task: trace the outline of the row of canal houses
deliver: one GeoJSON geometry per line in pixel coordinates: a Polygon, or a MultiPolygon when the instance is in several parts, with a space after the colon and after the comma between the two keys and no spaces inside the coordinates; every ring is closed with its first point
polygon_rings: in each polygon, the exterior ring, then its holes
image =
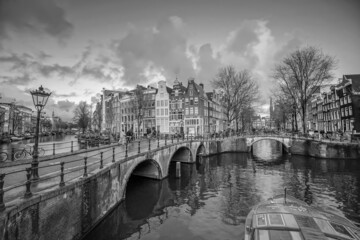
{"type": "Polygon", "coordinates": [[[350,134],[352,133],[360,133],[360,75],[343,75],[343,78],[340,78],[338,84],[326,85],[319,87],[311,99],[308,105],[307,120],[307,126],[309,130],[327,133],[334,133],[341,132],[350,134]]]}
{"type": "MultiPolygon", "coordinates": [[[[35,132],[37,117],[36,111],[34,111],[30,108],[22,105],[16,102],[16,99],[13,98],[3,97],[0,92],[0,136],[15,135],[21,135],[28,132],[33,133],[35,132]]],[[[59,122],[60,118],[54,115],[53,111],[51,117],[46,115],[46,111],[43,111],[40,117],[40,132],[49,132],[55,130],[55,122],[59,122]]],[[[1,143],[1,137],[0,140],[1,143]]]]}
{"type": "Polygon", "coordinates": [[[134,103],[136,98],[136,90],[124,91],[102,90],[101,111],[101,131],[109,131],[114,134],[118,134],[122,131],[126,132],[132,130],[136,135],[139,129],[140,135],[156,132],[163,134],[182,134],[194,136],[223,131],[226,127],[225,115],[223,109],[220,104],[220,95],[219,91],[205,92],[203,83],[197,84],[194,78],[189,78],[186,86],[176,78],[172,87],[167,86],[166,81],[159,81],[156,86],[151,86],[145,87],[138,85],[136,88],[142,92],[143,103],[134,103]],[[141,113],[138,112],[141,107],[141,113]]]}
{"type": "Polygon", "coordinates": [[[16,103],[16,99],[4,97],[0,94],[0,135],[7,134],[22,134],[29,131],[32,131],[32,109],[16,103]]]}

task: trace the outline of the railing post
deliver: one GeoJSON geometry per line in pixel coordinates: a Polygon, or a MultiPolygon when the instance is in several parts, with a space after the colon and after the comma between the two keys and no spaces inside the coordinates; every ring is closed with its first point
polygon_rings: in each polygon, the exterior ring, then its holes
{"type": "Polygon", "coordinates": [[[179,142],[179,136],[177,136],[177,142],[179,142]]]}
{"type": "Polygon", "coordinates": [[[101,156],[100,161],[100,169],[104,168],[103,167],[103,152],[100,152],[100,158],[101,156]]]}
{"type": "Polygon", "coordinates": [[[158,137],[158,142],[157,146],[159,149],[159,141],[160,137],[158,137]]]}
{"type": "Polygon", "coordinates": [[[4,193],[3,189],[4,183],[5,173],[1,173],[3,174],[0,174],[0,212],[5,210],[6,209],[3,198],[4,197],[4,193]]]}
{"type": "Polygon", "coordinates": [[[185,139],[185,134],[183,134],[183,142],[185,139]]]}
{"type": "Polygon", "coordinates": [[[53,143],[53,155],[55,155],[55,143],[53,143]]]}
{"type": "Polygon", "coordinates": [[[148,149],[150,152],[151,148],[151,138],[149,138],[149,145],[148,149]]]}
{"type": "Polygon", "coordinates": [[[115,147],[113,147],[113,157],[112,162],[115,162],[115,147]]]}
{"type": "Polygon", "coordinates": [[[16,159],[14,158],[15,152],[15,148],[12,148],[11,153],[11,161],[14,161],[16,159]]]}
{"type": "Polygon", "coordinates": [[[165,147],[167,144],[167,135],[165,135],[165,147]]]}
{"type": "Polygon", "coordinates": [[[140,153],[141,152],[140,147],[141,144],[140,143],[141,141],[139,139],[138,146],[138,153],[140,153]]]}
{"type": "Polygon", "coordinates": [[[87,151],[88,147],[87,144],[88,146],[88,141],[86,139],[85,142],[85,148],[87,151]]]}
{"type": "Polygon", "coordinates": [[[59,186],[61,187],[65,186],[64,177],[64,162],[60,162],[61,169],[60,178],[60,182],[59,186]]]}
{"type": "Polygon", "coordinates": [[[187,135],[187,140],[188,142],[189,135],[187,135]]]}
{"type": "Polygon", "coordinates": [[[87,157],[84,157],[84,172],[83,177],[87,177],[88,176],[87,171],[87,157]]]}
{"type": "Polygon", "coordinates": [[[172,138],[172,143],[173,145],[173,140],[174,136],[172,134],[171,140],[172,138]]]}
{"type": "Polygon", "coordinates": [[[31,189],[31,168],[26,168],[27,175],[26,173],[27,180],[25,186],[26,184],[26,191],[24,195],[25,198],[30,198],[32,195],[30,187],[31,189]]]}
{"type": "Polygon", "coordinates": [[[73,141],[71,141],[71,152],[73,152],[73,141]]]}
{"type": "Polygon", "coordinates": [[[126,145],[125,158],[129,157],[128,156],[128,143],[126,141],[126,144],[125,147],[126,145]]]}

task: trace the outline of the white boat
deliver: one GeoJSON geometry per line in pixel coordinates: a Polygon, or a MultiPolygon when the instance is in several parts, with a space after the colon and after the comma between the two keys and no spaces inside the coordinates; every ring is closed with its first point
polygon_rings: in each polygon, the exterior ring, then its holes
{"type": "Polygon", "coordinates": [[[10,137],[11,139],[11,141],[19,141],[25,139],[21,136],[14,136],[16,135],[10,137]]]}
{"type": "Polygon", "coordinates": [[[278,239],[301,240],[360,240],[360,228],[353,223],[349,219],[310,206],[304,202],[290,196],[286,196],[286,191],[285,194],[276,196],[258,204],[252,208],[246,219],[245,228],[245,240],[273,240],[278,239]]]}

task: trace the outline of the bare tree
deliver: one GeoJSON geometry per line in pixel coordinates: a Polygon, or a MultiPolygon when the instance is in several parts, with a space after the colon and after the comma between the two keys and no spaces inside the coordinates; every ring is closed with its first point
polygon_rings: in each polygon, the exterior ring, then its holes
{"type": "Polygon", "coordinates": [[[81,127],[83,134],[88,126],[90,118],[90,111],[89,106],[85,101],[81,101],[74,110],[74,117],[73,119],[76,124],[77,122],[77,124],[80,129],[81,127]]]}
{"type": "Polygon", "coordinates": [[[235,121],[236,125],[236,130],[238,130],[238,124],[241,119],[241,114],[243,110],[249,108],[258,98],[258,87],[251,74],[248,70],[244,70],[237,72],[236,71],[233,66],[229,66],[220,69],[216,77],[212,82],[213,87],[222,91],[221,103],[225,111],[225,115],[228,123],[235,121]]]}
{"type": "Polygon", "coordinates": [[[333,78],[332,71],[336,67],[336,62],[334,58],[328,55],[323,54],[320,49],[310,46],[293,52],[283,59],[281,63],[275,66],[273,77],[277,82],[281,90],[292,98],[296,104],[296,108],[300,110],[300,114],[302,122],[302,129],[304,133],[307,130],[306,121],[307,104],[318,87],[329,81],[333,78]]]}
{"type": "Polygon", "coordinates": [[[133,91],[133,97],[131,102],[134,113],[134,117],[136,121],[137,125],[137,134],[139,138],[140,136],[140,127],[142,126],[144,115],[145,105],[144,92],[145,88],[143,86],[139,85],[137,85],[135,89],[133,91]]]}

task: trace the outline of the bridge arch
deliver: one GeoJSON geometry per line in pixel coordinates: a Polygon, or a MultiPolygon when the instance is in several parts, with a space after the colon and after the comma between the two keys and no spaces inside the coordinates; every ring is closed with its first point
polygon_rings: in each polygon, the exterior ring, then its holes
{"type": "Polygon", "coordinates": [[[255,138],[251,139],[250,144],[248,144],[248,151],[252,153],[253,153],[253,145],[258,142],[260,141],[269,140],[275,141],[282,144],[282,148],[283,153],[289,153],[290,149],[291,146],[287,143],[285,143],[283,138],[279,139],[280,138],[268,137],[257,137],[259,138],[255,138]]]}
{"type": "Polygon", "coordinates": [[[191,149],[190,149],[186,146],[180,146],[171,156],[169,162],[173,161],[186,163],[190,163],[194,162],[193,154],[192,153],[191,149]]]}
{"type": "Polygon", "coordinates": [[[133,165],[129,168],[127,170],[123,178],[124,186],[123,196],[121,197],[125,198],[126,196],[126,191],[129,180],[131,176],[137,176],[155,179],[162,179],[163,177],[163,172],[158,162],[153,159],[144,159],[133,165]]]}

